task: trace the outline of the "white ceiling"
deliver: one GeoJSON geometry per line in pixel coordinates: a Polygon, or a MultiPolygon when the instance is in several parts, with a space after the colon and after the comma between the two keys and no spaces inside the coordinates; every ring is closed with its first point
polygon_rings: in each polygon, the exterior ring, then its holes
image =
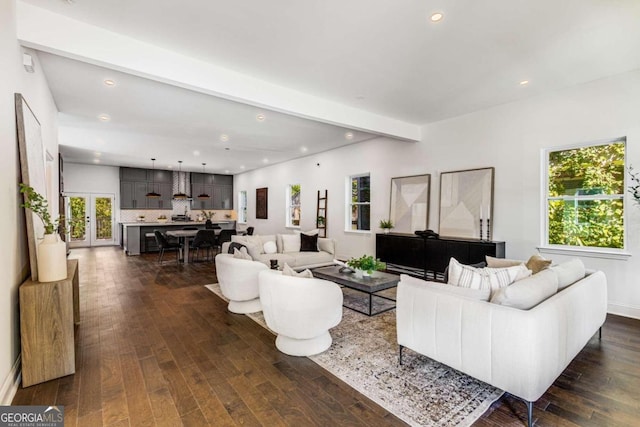
{"type": "MultiPolygon", "coordinates": [[[[640,0],[505,0],[479,1],[409,0],[394,2],[384,0],[316,1],[275,0],[271,1],[246,0],[239,2],[204,0],[175,1],[161,0],[75,0],[71,5],[62,0],[23,0],[27,3],[160,47],[284,87],[386,117],[420,125],[640,68],[640,0]],[[435,25],[427,19],[433,11],[443,11],[444,19],[435,25]],[[518,83],[525,79],[531,82],[524,87],[518,83]]],[[[252,156],[252,169],[266,156],[278,161],[301,154],[298,145],[324,150],[343,144],[348,122],[337,128],[262,110],[269,118],[260,126],[245,119],[255,117],[258,108],[234,104],[120,73],[112,73],[123,82],[109,92],[88,79],[101,77],[99,68],[42,54],[43,65],[61,114],[61,144],[85,139],[86,145],[73,150],[100,150],[99,139],[107,146],[119,143],[117,163],[136,158],[127,148],[144,139],[146,157],[151,157],[150,143],[171,160],[185,152],[212,150],[212,163],[221,146],[214,135],[225,132],[239,143],[236,155],[252,156]],[[95,123],[95,115],[104,111],[114,117],[110,123],[95,123]]],[[[222,158],[226,167],[237,168],[236,158],[222,158]]],[[[372,135],[356,132],[358,138],[368,139],[372,135]]]]}

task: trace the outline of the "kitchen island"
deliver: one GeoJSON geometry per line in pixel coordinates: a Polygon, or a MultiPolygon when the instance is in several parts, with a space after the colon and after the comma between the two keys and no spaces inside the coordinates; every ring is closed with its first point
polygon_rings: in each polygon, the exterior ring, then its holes
{"type": "MultiPolygon", "coordinates": [[[[186,227],[196,227],[199,229],[205,229],[205,221],[178,221],[156,222],[139,222],[124,222],[120,223],[121,239],[121,246],[127,255],[140,255],[141,253],[154,252],[158,250],[153,231],[158,230],[165,232],[171,230],[180,230],[186,227]]],[[[223,229],[235,229],[235,220],[226,220],[224,221],[213,221],[212,223],[219,226],[223,229]]]]}

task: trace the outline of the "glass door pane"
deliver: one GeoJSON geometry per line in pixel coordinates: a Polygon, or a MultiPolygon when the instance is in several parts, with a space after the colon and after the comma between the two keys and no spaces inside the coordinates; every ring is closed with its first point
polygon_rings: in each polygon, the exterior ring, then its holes
{"type": "Polygon", "coordinates": [[[114,244],[114,212],[113,208],[114,204],[114,199],[113,195],[92,195],[92,246],[101,245],[109,245],[114,244]]]}
{"type": "Polygon", "coordinates": [[[67,208],[68,240],[70,247],[90,246],[90,241],[88,233],[89,209],[88,203],[89,199],[88,195],[80,194],[70,196],[66,197],[67,203],[67,208]]]}

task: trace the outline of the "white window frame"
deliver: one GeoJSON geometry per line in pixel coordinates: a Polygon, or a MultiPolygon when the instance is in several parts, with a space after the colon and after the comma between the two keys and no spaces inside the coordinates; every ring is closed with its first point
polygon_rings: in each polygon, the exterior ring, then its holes
{"type": "Polygon", "coordinates": [[[627,218],[628,212],[626,198],[627,180],[626,165],[627,151],[626,137],[618,137],[609,139],[571,145],[547,148],[542,150],[541,155],[542,184],[541,189],[541,245],[537,248],[541,253],[550,254],[570,255],[614,259],[626,259],[631,255],[626,249],[628,242],[628,223],[627,218]],[[555,152],[610,144],[623,142],[625,146],[625,171],[623,187],[623,193],[615,195],[586,195],[550,197],[548,193],[549,187],[549,162],[550,154],[555,152]],[[576,201],[601,200],[622,200],[623,204],[623,216],[622,214],[624,248],[610,248],[549,244],[549,204],[550,200],[572,200],[576,201]]]}
{"type": "Polygon", "coordinates": [[[371,188],[371,174],[367,172],[348,176],[345,181],[345,232],[352,233],[356,233],[371,234],[371,209],[369,209],[369,229],[367,230],[352,229],[352,208],[354,205],[359,206],[371,206],[371,197],[372,193],[371,188]],[[369,177],[369,195],[370,199],[369,202],[352,202],[352,183],[353,179],[361,178],[364,177],[369,177]]]}
{"type": "Polygon", "coordinates": [[[286,189],[286,198],[285,196],[286,204],[286,212],[285,216],[286,220],[285,227],[290,228],[299,229],[301,220],[301,185],[299,184],[289,184],[286,189]],[[298,203],[294,205],[292,198],[292,188],[296,186],[300,187],[299,198],[298,203]],[[293,212],[296,207],[299,211],[299,217],[297,226],[293,222],[293,212]]]}
{"type": "Polygon", "coordinates": [[[242,190],[238,192],[238,224],[246,224],[248,220],[247,215],[248,210],[247,207],[247,190],[242,190]]]}

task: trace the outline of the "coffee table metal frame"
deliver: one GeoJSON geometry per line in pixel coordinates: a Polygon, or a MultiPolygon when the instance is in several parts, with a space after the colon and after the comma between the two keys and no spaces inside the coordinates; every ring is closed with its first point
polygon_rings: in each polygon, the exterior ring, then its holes
{"type": "Polygon", "coordinates": [[[331,266],[327,267],[313,268],[312,272],[315,277],[331,281],[343,286],[369,295],[369,300],[368,311],[363,311],[353,307],[343,304],[343,306],[357,312],[370,316],[380,314],[395,308],[395,304],[392,306],[376,312],[372,312],[373,296],[395,302],[395,299],[376,294],[378,292],[396,287],[400,279],[398,275],[381,272],[375,272],[373,277],[364,277],[362,278],[356,277],[355,273],[347,272],[341,272],[342,267],[338,266],[331,266]]]}

